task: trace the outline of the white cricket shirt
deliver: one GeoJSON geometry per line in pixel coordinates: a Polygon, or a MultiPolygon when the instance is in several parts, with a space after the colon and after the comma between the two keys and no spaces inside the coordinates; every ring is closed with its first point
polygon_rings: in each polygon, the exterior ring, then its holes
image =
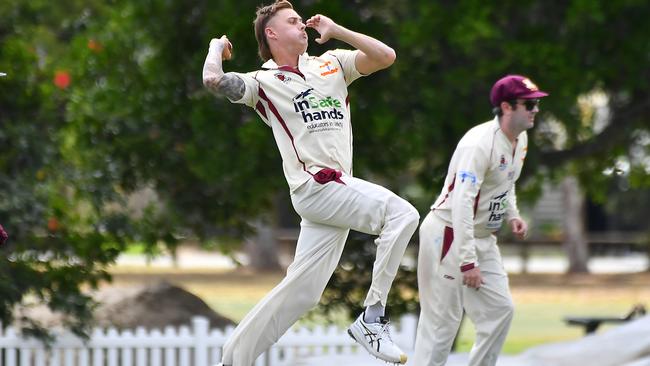
{"type": "Polygon", "coordinates": [[[471,269],[477,261],[474,237],[485,237],[497,231],[506,217],[510,219],[519,217],[514,184],[519,177],[527,151],[527,135],[525,131],[518,136],[514,145],[509,140],[499,126],[498,118],[471,128],[460,140],[452,157],[441,194],[431,207],[435,214],[453,228],[453,246],[459,245],[460,250],[461,266],[464,270],[471,269]]]}
{"type": "Polygon", "coordinates": [[[358,51],[336,49],[317,57],[304,54],[299,57],[298,67],[278,66],[272,59],[264,63],[261,70],[245,73],[235,73],[245,82],[245,93],[241,99],[231,102],[244,104],[254,109],[264,122],[271,127],[282,158],[284,174],[292,192],[323,168],[332,168],[352,176],[352,134],[347,86],[362,75],[356,70],[355,59],[358,51]]]}

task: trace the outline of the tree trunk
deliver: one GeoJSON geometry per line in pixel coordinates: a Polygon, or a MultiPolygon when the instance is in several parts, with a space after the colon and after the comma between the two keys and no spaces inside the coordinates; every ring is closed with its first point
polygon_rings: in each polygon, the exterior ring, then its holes
{"type": "Polygon", "coordinates": [[[249,267],[258,271],[275,271],[281,269],[279,258],[279,248],[275,232],[275,224],[266,220],[259,218],[252,223],[255,232],[245,238],[245,250],[249,259],[249,267]]]}
{"type": "Polygon", "coordinates": [[[564,248],[569,260],[568,273],[587,273],[588,269],[587,264],[589,255],[588,250],[588,245],[585,230],[585,198],[577,180],[575,177],[566,177],[561,183],[564,199],[564,210],[565,214],[564,227],[564,248]]]}

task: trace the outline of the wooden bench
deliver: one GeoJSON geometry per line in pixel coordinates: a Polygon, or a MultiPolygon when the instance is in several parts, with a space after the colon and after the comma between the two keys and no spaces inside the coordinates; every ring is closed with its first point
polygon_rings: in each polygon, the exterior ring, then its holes
{"type": "Polygon", "coordinates": [[[569,325],[575,325],[584,327],[585,335],[593,333],[599,328],[601,324],[608,323],[621,323],[629,321],[642,316],[646,314],[646,310],[644,306],[640,304],[636,304],[626,316],[622,317],[565,317],[565,322],[569,325]]]}

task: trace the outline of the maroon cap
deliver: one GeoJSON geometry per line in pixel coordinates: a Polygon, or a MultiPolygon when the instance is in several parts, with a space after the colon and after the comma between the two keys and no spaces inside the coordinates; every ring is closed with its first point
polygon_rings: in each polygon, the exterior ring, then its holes
{"type": "Polygon", "coordinates": [[[507,75],[496,82],[491,90],[490,96],[490,100],[493,106],[499,106],[501,102],[519,99],[532,99],[544,97],[548,95],[548,93],[539,90],[537,86],[527,77],[519,75],[507,75]]]}

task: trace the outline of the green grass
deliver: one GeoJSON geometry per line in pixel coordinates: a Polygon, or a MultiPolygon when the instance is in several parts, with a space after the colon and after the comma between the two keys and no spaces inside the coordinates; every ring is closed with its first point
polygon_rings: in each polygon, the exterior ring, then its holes
{"type": "MultiPolygon", "coordinates": [[[[586,316],[590,315],[617,316],[626,314],[635,303],[650,305],[650,287],[646,286],[647,278],[642,278],[635,283],[601,280],[592,276],[571,285],[567,285],[556,279],[540,284],[544,277],[536,277],[532,279],[518,280],[512,287],[512,292],[515,303],[515,313],[510,331],[504,347],[504,353],[515,354],[533,346],[551,342],[580,339],[584,332],[581,327],[569,326],[562,321],[565,316],[586,316]]],[[[204,273],[195,274],[184,272],[158,274],[144,271],[147,283],[154,277],[162,277],[184,288],[200,297],[217,312],[237,322],[241,320],[252,307],[282,279],[283,274],[247,274],[226,272],[204,273]]],[[[457,350],[461,352],[468,352],[471,348],[474,338],[474,331],[470,320],[466,319],[463,324],[457,350]]],[[[127,272],[115,276],[115,283],[122,285],[131,283],[127,272]]],[[[141,282],[143,278],[136,276],[134,281],[141,282]]],[[[302,324],[313,325],[313,320],[302,324]]],[[[608,328],[604,326],[599,332],[608,328]]]]}
{"type": "MultiPolygon", "coordinates": [[[[580,327],[567,325],[563,319],[568,316],[622,316],[629,312],[635,303],[645,303],[646,307],[650,302],[650,290],[641,290],[637,288],[587,288],[583,289],[567,288],[549,288],[545,287],[537,289],[521,288],[514,287],[512,291],[515,302],[515,313],[509,334],[502,352],[509,354],[517,354],[533,346],[546,343],[579,339],[584,336],[584,329],[580,327]]],[[[459,352],[469,352],[474,341],[474,328],[467,318],[463,323],[457,348],[459,352]]],[[[615,325],[604,325],[597,329],[599,333],[605,331],[615,325]]]]}

